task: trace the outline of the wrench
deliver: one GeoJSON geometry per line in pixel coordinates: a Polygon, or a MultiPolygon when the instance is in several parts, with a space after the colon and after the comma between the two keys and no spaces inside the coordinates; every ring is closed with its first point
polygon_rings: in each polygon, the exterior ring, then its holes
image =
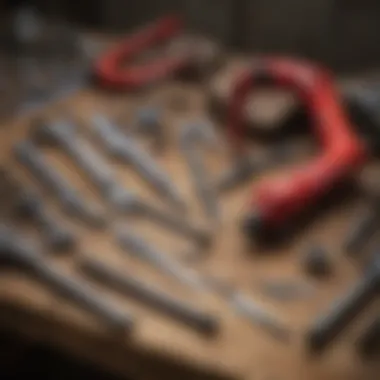
{"type": "Polygon", "coordinates": [[[15,231],[14,227],[0,223],[0,261],[3,266],[9,266],[21,269],[50,287],[59,294],[90,312],[100,319],[107,323],[111,328],[118,331],[126,329],[130,330],[133,326],[133,317],[127,313],[122,312],[106,301],[95,293],[90,286],[65,276],[64,274],[49,264],[38,251],[28,240],[15,231]]]}
{"type": "Polygon", "coordinates": [[[107,285],[131,296],[145,304],[174,319],[203,334],[212,335],[218,331],[218,322],[215,317],[200,310],[195,307],[188,304],[179,299],[175,298],[151,284],[144,282],[139,278],[133,274],[119,271],[97,260],[85,258],[80,261],[80,269],[86,274],[103,284],[107,285]]]}
{"type": "Polygon", "coordinates": [[[380,287],[380,255],[376,254],[374,259],[364,276],[348,293],[344,298],[334,303],[331,311],[325,316],[317,320],[311,329],[308,336],[308,341],[310,349],[317,352],[323,351],[334,339],[338,337],[358,314],[374,299],[379,295],[380,287]]]}
{"type": "Polygon", "coordinates": [[[198,124],[187,124],[182,127],[180,138],[180,146],[183,154],[193,178],[193,182],[198,198],[202,205],[207,216],[215,222],[219,220],[220,216],[220,212],[217,201],[217,195],[208,180],[208,176],[205,170],[204,165],[200,156],[199,151],[196,150],[195,145],[203,143],[212,143],[212,136],[206,132],[209,130],[204,125],[198,124]]]}
{"type": "Polygon", "coordinates": [[[133,232],[125,228],[117,227],[115,230],[115,236],[118,244],[123,250],[123,251],[151,264],[163,273],[178,280],[178,281],[194,290],[202,291],[205,289],[203,280],[196,274],[184,267],[176,261],[171,259],[163,252],[154,246],[149,244],[140,236],[133,232]]]}
{"type": "Polygon", "coordinates": [[[41,141],[52,141],[61,147],[82,170],[97,187],[106,200],[117,210],[121,210],[129,214],[138,214],[152,219],[158,221],[163,225],[172,231],[194,240],[200,245],[205,246],[210,243],[210,237],[208,233],[195,227],[180,217],[165,212],[141,200],[134,194],[122,186],[117,182],[115,174],[102,156],[97,153],[87,141],[79,136],[75,131],[75,126],[69,123],[62,122],[51,125],[44,125],[36,130],[36,136],[41,141]]]}
{"type": "Polygon", "coordinates": [[[175,186],[163,170],[155,162],[150,155],[139,147],[137,142],[130,136],[125,135],[103,115],[99,114],[93,114],[91,126],[92,130],[102,142],[108,153],[125,163],[132,166],[139,173],[142,178],[155,188],[158,193],[163,196],[175,206],[181,210],[186,208],[185,203],[175,186]]]}
{"type": "Polygon", "coordinates": [[[44,205],[42,195],[34,188],[27,188],[22,184],[12,175],[6,171],[0,170],[0,175],[5,178],[11,192],[16,195],[16,200],[15,205],[17,216],[25,216],[30,218],[38,224],[39,230],[48,245],[52,250],[58,252],[63,251],[74,250],[76,243],[76,238],[72,232],[62,227],[48,211],[44,205]]]}
{"type": "Polygon", "coordinates": [[[17,144],[14,148],[14,154],[19,163],[23,165],[29,172],[55,195],[59,201],[64,212],[69,216],[73,216],[94,227],[103,227],[105,223],[105,219],[101,210],[92,203],[86,202],[62,175],[49,164],[48,160],[43,155],[37,147],[30,141],[26,140],[17,144]]]}

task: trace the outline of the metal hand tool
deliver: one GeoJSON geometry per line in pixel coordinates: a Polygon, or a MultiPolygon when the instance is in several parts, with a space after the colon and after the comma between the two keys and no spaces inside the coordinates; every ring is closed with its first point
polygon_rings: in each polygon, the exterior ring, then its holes
{"type": "Polygon", "coordinates": [[[367,328],[362,336],[357,343],[358,343],[358,348],[361,354],[365,356],[371,356],[376,353],[380,353],[380,317],[377,317],[367,328]]]}
{"type": "Polygon", "coordinates": [[[209,176],[206,172],[202,158],[199,151],[196,146],[202,144],[211,143],[212,136],[209,134],[207,135],[208,128],[201,124],[187,124],[182,127],[180,134],[180,146],[185,159],[192,175],[193,183],[194,188],[206,214],[209,218],[215,222],[219,220],[220,216],[220,212],[217,200],[217,195],[212,186],[209,176]]]}
{"type": "Polygon", "coordinates": [[[125,252],[151,264],[165,274],[174,278],[192,289],[201,291],[205,289],[204,282],[198,275],[198,274],[183,266],[178,262],[170,258],[166,253],[161,251],[153,245],[148,243],[140,236],[126,228],[117,227],[115,230],[115,237],[119,245],[125,252]]]}
{"type": "Polygon", "coordinates": [[[290,221],[301,214],[305,209],[330,192],[336,185],[349,178],[365,163],[368,157],[367,149],[363,143],[356,135],[351,124],[340,103],[339,95],[333,85],[333,81],[328,72],[321,68],[302,62],[284,58],[265,58],[256,61],[246,73],[240,77],[234,88],[228,112],[228,130],[230,134],[231,143],[237,156],[244,154],[246,150],[243,144],[244,104],[248,97],[249,92],[255,83],[265,79],[273,82],[280,86],[293,90],[305,103],[313,119],[315,132],[321,140],[322,154],[313,161],[294,170],[292,174],[276,179],[265,179],[257,185],[250,205],[251,209],[244,224],[245,231],[249,236],[256,235],[264,229],[276,230],[288,225],[290,221]]]}
{"type": "Polygon", "coordinates": [[[134,34],[107,52],[98,59],[94,66],[94,75],[101,86],[117,90],[124,89],[132,90],[149,85],[177,73],[193,71],[199,71],[200,66],[211,63],[206,61],[213,61],[217,62],[215,54],[211,55],[205,48],[205,43],[200,40],[197,44],[187,45],[187,49],[182,49],[181,54],[172,55],[168,57],[162,58],[146,64],[132,65],[125,66],[125,63],[152,46],[163,43],[179,35],[183,28],[183,21],[176,15],[169,15],[158,20],[152,25],[134,34]]]}
{"type": "Polygon", "coordinates": [[[143,179],[149,183],[158,193],[172,203],[176,207],[182,210],[186,207],[185,202],[179,193],[177,188],[163,169],[159,167],[151,156],[141,148],[139,147],[138,142],[134,140],[131,136],[126,136],[104,116],[100,114],[94,114],[91,119],[91,128],[103,143],[106,150],[113,156],[123,162],[133,167],[143,179]]]}
{"type": "Polygon", "coordinates": [[[260,306],[249,297],[241,292],[231,292],[227,299],[236,312],[247,318],[254,324],[256,324],[263,328],[267,331],[274,337],[279,340],[285,342],[289,340],[290,336],[290,332],[288,328],[274,315],[260,306]]]}
{"type": "Polygon", "coordinates": [[[331,311],[325,316],[316,321],[314,325],[311,329],[308,335],[308,344],[311,350],[318,352],[322,351],[340,335],[345,329],[363,309],[379,295],[380,287],[380,255],[376,254],[371,264],[367,270],[364,276],[348,293],[344,298],[339,300],[333,304],[331,311]]]}
{"type": "Polygon", "coordinates": [[[201,333],[209,335],[214,335],[218,330],[218,322],[215,317],[200,310],[198,308],[184,302],[180,299],[173,297],[157,287],[143,281],[134,274],[119,271],[99,261],[88,258],[83,258],[80,263],[80,269],[86,274],[106,285],[110,286],[130,296],[160,312],[176,320],[201,333]]]}
{"type": "Polygon", "coordinates": [[[45,186],[56,196],[60,203],[64,212],[69,216],[77,218],[85,223],[95,227],[103,227],[105,223],[105,219],[100,208],[81,197],[78,193],[62,175],[54,168],[49,163],[37,147],[30,141],[24,141],[17,144],[14,148],[14,153],[18,161],[45,186]]]}
{"type": "Polygon", "coordinates": [[[162,152],[165,148],[167,136],[166,137],[164,126],[161,120],[161,113],[159,109],[154,107],[143,107],[138,111],[137,124],[133,129],[133,132],[144,135],[151,139],[153,143],[153,148],[155,152],[162,152]]]}
{"type": "Polygon", "coordinates": [[[13,267],[21,269],[50,287],[56,292],[91,313],[108,324],[113,329],[130,329],[133,325],[133,319],[129,314],[117,309],[94,292],[91,287],[68,277],[52,266],[43,257],[33,245],[13,228],[4,224],[0,224],[0,257],[1,265],[13,267]]]}
{"type": "Polygon", "coordinates": [[[99,153],[95,151],[89,143],[75,132],[75,126],[69,123],[62,122],[49,125],[44,124],[36,130],[36,134],[40,140],[51,141],[55,141],[82,170],[97,187],[106,200],[118,210],[131,214],[142,215],[160,223],[174,232],[196,241],[200,245],[204,246],[210,243],[210,237],[208,233],[192,225],[182,218],[168,213],[144,202],[118,182],[115,174],[112,169],[99,153]]]}
{"type": "Polygon", "coordinates": [[[232,167],[227,169],[221,176],[217,181],[215,186],[218,192],[225,192],[230,190],[251,179],[255,175],[262,171],[262,169],[257,161],[253,159],[251,155],[246,155],[243,157],[239,157],[233,165],[232,167]]]}
{"type": "Polygon", "coordinates": [[[376,232],[380,227],[380,214],[379,205],[370,205],[374,208],[369,209],[362,215],[361,215],[359,220],[355,220],[352,227],[350,229],[347,234],[347,238],[345,239],[344,246],[345,251],[349,254],[355,255],[360,253],[365,246],[366,246],[370,239],[376,232]]]}
{"type": "Polygon", "coordinates": [[[38,224],[38,230],[41,234],[49,247],[54,251],[66,251],[74,249],[77,240],[75,235],[70,231],[62,226],[47,209],[44,204],[41,194],[34,188],[26,187],[8,172],[0,170],[0,176],[3,175],[9,187],[10,194],[7,200],[11,201],[11,197],[15,197],[15,207],[17,216],[27,217],[30,218],[38,224]]]}

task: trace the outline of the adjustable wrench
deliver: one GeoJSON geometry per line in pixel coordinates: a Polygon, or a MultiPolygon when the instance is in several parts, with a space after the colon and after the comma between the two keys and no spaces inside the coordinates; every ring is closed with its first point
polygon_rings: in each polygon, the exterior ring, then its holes
{"type": "Polygon", "coordinates": [[[212,186],[209,180],[209,176],[206,172],[199,152],[196,148],[196,145],[208,143],[210,144],[214,139],[213,135],[207,134],[207,126],[196,124],[187,124],[182,127],[180,134],[180,146],[185,159],[192,175],[193,182],[198,198],[202,205],[207,216],[216,223],[220,217],[220,212],[217,200],[217,195],[212,186]]]}
{"type": "Polygon", "coordinates": [[[199,244],[203,246],[209,244],[210,238],[207,233],[193,226],[182,218],[165,212],[151,205],[144,202],[131,192],[118,183],[116,176],[109,164],[104,160],[102,156],[95,151],[90,144],[75,131],[75,126],[69,123],[62,122],[51,125],[44,124],[36,130],[36,137],[41,141],[50,141],[54,142],[62,148],[67,154],[82,170],[97,187],[106,200],[117,210],[123,211],[129,214],[138,214],[152,219],[158,221],[163,225],[172,231],[194,240],[199,244]]]}
{"type": "Polygon", "coordinates": [[[151,264],[163,273],[174,278],[192,289],[201,291],[205,289],[203,280],[195,272],[191,272],[188,268],[186,268],[176,261],[168,257],[165,252],[161,251],[153,245],[151,245],[136,233],[124,228],[122,229],[120,226],[115,229],[115,237],[118,244],[125,252],[151,264]]]}
{"type": "Polygon", "coordinates": [[[50,287],[59,294],[91,313],[108,324],[112,329],[121,330],[133,328],[133,320],[132,316],[116,308],[94,292],[91,287],[68,277],[50,265],[30,242],[18,233],[10,225],[0,224],[0,262],[1,266],[8,266],[18,268],[26,272],[50,287]]]}
{"type": "Polygon", "coordinates": [[[39,230],[49,247],[54,251],[66,251],[74,249],[76,241],[76,238],[71,231],[67,230],[57,222],[53,215],[49,213],[43,202],[42,195],[34,188],[26,187],[13,176],[10,172],[0,170],[0,175],[5,179],[10,191],[13,193],[8,198],[15,196],[16,197],[14,206],[15,206],[17,216],[25,216],[34,220],[38,224],[39,230]]]}
{"type": "Polygon", "coordinates": [[[203,334],[212,335],[218,331],[218,322],[215,317],[200,310],[195,307],[188,304],[177,298],[173,297],[162,290],[153,285],[143,281],[133,274],[119,271],[99,261],[89,258],[81,259],[80,266],[81,271],[103,284],[109,286],[126,294],[172,318],[203,334]]]}
{"type": "Polygon", "coordinates": [[[54,168],[49,163],[37,147],[30,141],[26,140],[17,144],[14,148],[14,154],[19,163],[23,165],[29,172],[55,195],[59,201],[63,210],[68,216],[77,218],[81,220],[85,223],[95,227],[103,227],[105,223],[105,219],[101,210],[96,205],[85,200],[78,193],[62,175],[54,168]]]}
{"type": "Polygon", "coordinates": [[[156,189],[159,194],[167,198],[173,205],[182,210],[186,207],[184,202],[177,189],[163,169],[158,166],[150,155],[138,146],[138,143],[130,136],[125,135],[103,115],[99,114],[93,114],[90,125],[92,130],[102,142],[104,147],[108,153],[123,162],[133,167],[141,176],[145,180],[156,189]]]}

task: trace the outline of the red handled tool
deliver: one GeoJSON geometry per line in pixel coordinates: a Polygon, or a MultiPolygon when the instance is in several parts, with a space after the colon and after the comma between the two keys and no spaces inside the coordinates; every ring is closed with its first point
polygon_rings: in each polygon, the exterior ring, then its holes
{"type": "Polygon", "coordinates": [[[179,55],[158,59],[146,64],[127,65],[127,61],[130,60],[147,49],[155,45],[166,42],[173,38],[178,36],[182,31],[183,25],[182,19],[175,15],[169,15],[158,20],[148,27],[130,36],[103,55],[95,64],[94,71],[95,77],[103,87],[114,89],[133,89],[141,87],[166,77],[173,73],[187,68],[194,62],[189,51],[179,55]]]}
{"type": "Polygon", "coordinates": [[[296,168],[290,173],[284,176],[261,181],[254,189],[251,201],[251,210],[245,221],[244,227],[249,234],[255,234],[264,229],[275,230],[284,226],[296,216],[317,200],[324,196],[340,182],[349,177],[366,161],[368,155],[365,147],[361,140],[356,135],[340,103],[340,97],[334,87],[332,78],[326,70],[305,62],[283,58],[266,58],[256,61],[253,67],[239,78],[234,88],[228,114],[228,129],[234,149],[241,154],[244,150],[244,111],[244,106],[250,92],[254,86],[265,80],[295,92],[306,106],[312,120],[314,131],[320,141],[322,149],[321,154],[312,161],[296,168]]]}

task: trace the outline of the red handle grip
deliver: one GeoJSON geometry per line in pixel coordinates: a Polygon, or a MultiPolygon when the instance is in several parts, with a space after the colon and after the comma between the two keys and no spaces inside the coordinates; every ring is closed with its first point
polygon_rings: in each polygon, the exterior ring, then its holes
{"type": "Polygon", "coordinates": [[[149,27],[129,37],[123,42],[119,44],[105,54],[95,63],[94,72],[101,85],[107,87],[114,89],[125,89],[141,87],[163,78],[178,70],[188,65],[189,57],[180,56],[156,60],[148,64],[136,66],[124,66],[126,61],[150,47],[165,41],[175,36],[180,33],[183,27],[181,19],[175,15],[170,15],[159,20],[149,27]]]}
{"type": "Polygon", "coordinates": [[[296,169],[285,177],[265,180],[258,184],[251,202],[251,206],[259,216],[260,222],[268,226],[277,227],[286,222],[329,191],[340,181],[349,176],[365,161],[367,154],[364,146],[354,133],[343,109],[338,95],[328,72],[322,69],[306,63],[282,58],[268,58],[256,62],[253,68],[239,79],[234,89],[229,114],[229,130],[235,149],[241,152],[243,144],[244,102],[253,86],[262,79],[270,80],[279,86],[292,89],[307,107],[313,119],[313,128],[319,138],[323,153],[313,161],[296,169]]]}

